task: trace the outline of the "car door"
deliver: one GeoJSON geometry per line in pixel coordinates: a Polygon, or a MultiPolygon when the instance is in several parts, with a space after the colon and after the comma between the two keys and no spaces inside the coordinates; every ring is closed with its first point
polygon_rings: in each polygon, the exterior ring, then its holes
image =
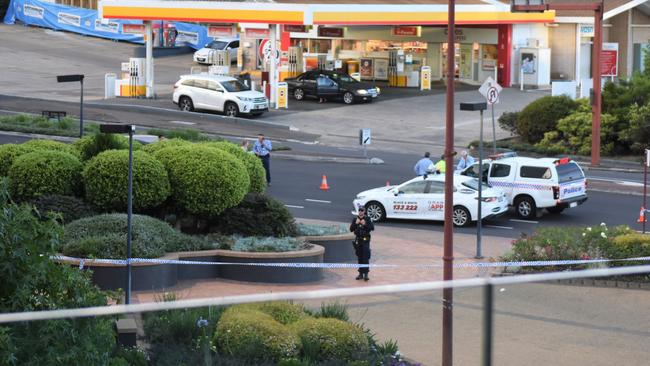
{"type": "Polygon", "coordinates": [[[436,181],[432,181],[428,191],[425,195],[426,197],[425,201],[422,205],[422,213],[423,217],[430,220],[444,221],[444,182],[436,181]]]}
{"type": "Polygon", "coordinates": [[[489,173],[488,182],[493,187],[499,188],[505,192],[509,202],[512,203],[513,194],[514,186],[514,178],[516,171],[516,167],[511,164],[495,162],[491,164],[489,173]]]}
{"type": "Polygon", "coordinates": [[[327,97],[331,98],[339,95],[339,87],[338,83],[333,80],[325,75],[322,74],[318,76],[316,83],[317,87],[316,95],[320,97],[327,97]]]}
{"type": "Polygon", "coordinates": [[[308,72],[310,73],[305,73],[300,83],[298,83],[297,87],[302,88],[306,95],[312,96],[316,96],[316,74],[312,72],[308,72]]]}
{"type": "Polygon", "coordinates": [[[208,105],[209,97],[207,88],[208,86],[208,81],[201,79],[194,79],[192,87],[192,97],[195,108],[202,109],[210,109],[208,105]]]}
{"type": "Polygon", "coordinates": [[[226,49],[228,50],[230,57],[230,62],[233,63],[237,61],[237,54],[239,46],[239,41],[232,41],[227,47],[226,49]]]}
{"type": "Polygon", "coordinates": [[[431,182],[431,181],[422,179],[424,180],[418,180],[399,186],[396,194],[389,200],[389,204],[387,208],[387,216],[395,218],[403,218],[422,219],[427,217],[422,213],[427,212],[422,208],[426,203],[428,188],[431,182]]]}
{"type": "Polygon", "coordinates": [[[223,88],[219,83],[215,81],[209,80],[207,84],[206,93],[207,98],[206,103],[209,106],[205,108],[217,111],[224,111],[225,99],[226,99],[225,92],[223,88]]]}

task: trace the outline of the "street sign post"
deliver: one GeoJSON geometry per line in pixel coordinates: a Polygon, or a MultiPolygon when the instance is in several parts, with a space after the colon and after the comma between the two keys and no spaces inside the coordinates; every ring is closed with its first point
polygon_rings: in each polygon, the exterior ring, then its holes
{"type": "MultiPolygon", "coordinates": [[[[650,149],[645,149],[644,173],[644,179],[643,200],[643,204],[642,209],[646,211],[647,205],[647,174],[648,168],[650,165],[650,149]]],[[[644,235],[646,231],[646,226],[645,213],[644,211],[642,226],[642,231],[644,235]]]]}
{"type": "Polygon", "coordinates": [[[366,129],[360,129],[359,132],[359,144],[364,147],[363,148],[364,153],[364,157],[367,157],[367,149],[366,147],[371,144],[372,139],[371,136],[371,129],[364,128],[366,129]]]}
{"type": "Polygon", "coordinates": [[[479,89],[479,92],[486,98],[487,104],[491,106],[492,121],[493,129],[493,153],[497,153],[496,146],[496,124],[495,117],[494,104],[499,103],[499,99],[502,88],[492,77],[488,77],[479,89]]]}

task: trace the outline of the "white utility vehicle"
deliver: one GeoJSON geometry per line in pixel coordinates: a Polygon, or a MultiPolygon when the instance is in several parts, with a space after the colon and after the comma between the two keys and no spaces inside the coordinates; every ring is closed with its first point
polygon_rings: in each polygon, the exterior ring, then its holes
{"type": "Polygon", "coordinates": [[[207,44],[202,48],[198,50],[194,53],[193,58],[194,62],[201,64],[212,64],[214,57],[214,51],[228,51],[231,64],[237,61],[237,50],[238,50],[240,41],[236,38],[231,39],[217,39],[207,44]]]}

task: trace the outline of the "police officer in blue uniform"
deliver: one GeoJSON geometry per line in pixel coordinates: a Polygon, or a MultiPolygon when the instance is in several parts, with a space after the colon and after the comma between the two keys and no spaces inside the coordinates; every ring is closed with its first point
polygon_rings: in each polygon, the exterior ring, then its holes
{"type": "MultiPolygon", "coordinates": [[[[369,264],[370,257],[371,257],[370,242],[371,237],[370,232],[374,230],[374,225],[371,219],[366,216],[364,207],[360,207],[358,210],[358,216],[353,219],[349,230],[355,234],[355,238],[354,245],[359,264],[369,264]]],[[[356,278],[356,280],[363,280],[368,281],[369,279],[368,275],[369,269],[368,267],[360,267],[358,270],[359,274],[356,278]]]]}

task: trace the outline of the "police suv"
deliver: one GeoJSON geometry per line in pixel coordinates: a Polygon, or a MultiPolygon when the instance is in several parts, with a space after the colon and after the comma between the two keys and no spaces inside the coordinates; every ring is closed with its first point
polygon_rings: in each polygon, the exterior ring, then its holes
{"type": "MultiPolygon", "coordinates": [[[[483,179],[492,187],[499,188],[505,192],[510,205],[514,206],[517,213],[522,219],[532,219],[537,216],[538,210],[545,209],[551,213],[559,213],[568,208],[576,207],[587,200],[587,181],[583,171],[577,163],[567,158],[558,159],[550,158],[536,158],[518,157],[511,154],[500,154],[491,157],[483,162],[483,179]]],[[[459,174],[478,178],[478,162],[464,170],[459,174]]]]}

